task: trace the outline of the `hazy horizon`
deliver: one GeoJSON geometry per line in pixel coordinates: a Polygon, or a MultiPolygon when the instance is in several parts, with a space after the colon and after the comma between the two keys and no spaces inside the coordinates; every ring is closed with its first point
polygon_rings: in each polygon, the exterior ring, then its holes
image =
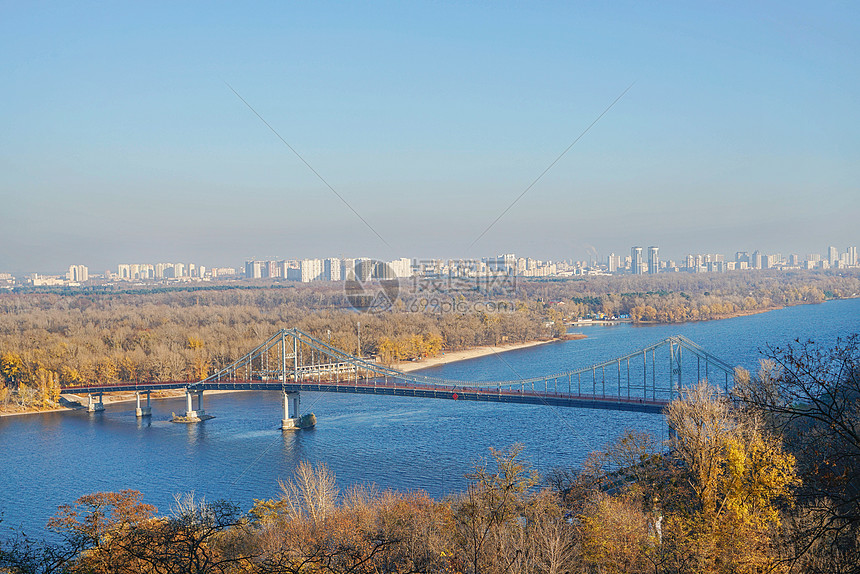
{"type": "Polygon", "coordinates": [[[0,272],[61,272],[74,262],[99,273],[122,262],[178,261],[235,267],[248,258],[349,256],[474,258],[503,253],[558,260],[629,254],[631,245],[659,245],[662,259],[678,259],[686,253],[753,251],[808,254],[859,244],[860,119],[859,100],[860,9],[852,5],[809,3],[690,5],[453,4],[443,2],[233,6],[204,4],[117,6],[92,3],[43,7],[23,3],[0,7],[0,68],[6,81],[0,142],[4,207],[0,214],[0,272]],[[224,84],[229,83],[385,240],[381,241],[224,84]],[[633,86],[482,238],[475,240],[632,82],[633,86]]]}

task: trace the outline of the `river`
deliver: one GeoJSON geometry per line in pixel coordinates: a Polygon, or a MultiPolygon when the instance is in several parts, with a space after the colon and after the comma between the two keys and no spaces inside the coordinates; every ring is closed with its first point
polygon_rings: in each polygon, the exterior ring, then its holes
{"type": "MultiPolygon", "coordinates": [[[[525,457],[540,471],[579,465],[590,451],[604,446],[628,428],[649,431],[664,439],[667,431],[661,415],[510,404],[475,403],[398,397],[302,393],[302,411],[314,411],[319,422],[314,430],[283,433],[277,428],[282,414],[279,393],[239,392],[206,396],[206,411],[217,418],[197,425],[170,424],[171,411],[184,411],[184,399],[153,400],[153,418],[137,420],[133,403],[108,404],[104,413],[64,412],[0,418],[0,465],[2,528],[17,527],[38,535],[57,506],[94,491],[140,490],[147,501],[169,512],[175,494],[193,491],[208,500],[230,499],[246,510],[258,499],[278,496],[278,479],[288,479],[300,460],[325,463],[335,472],[341,489],[360,483],[374,483],[383,488],[421,489],[438,498],[465,486],[464,474],[492,447],[501,448],[517,442],[525,444],[525,457]]],[[[587,339],[558,342],[431,368],[426,373],[456,379],[511,379],[563,371],[616,357],[675,334],[683,334],[726,362],[755,370],[764,345],[785,345],[798,338],[832,344],[837,337],[860,331],[860,298],[796,307],[725,320],[675,325],[580,327],[572,331],[587,334],[587,339]]]]}

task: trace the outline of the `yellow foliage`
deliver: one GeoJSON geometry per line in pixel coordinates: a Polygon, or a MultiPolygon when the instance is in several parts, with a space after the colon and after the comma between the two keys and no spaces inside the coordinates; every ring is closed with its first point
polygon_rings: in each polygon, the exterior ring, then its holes
{"type": "Polygon", "coordinates": [[[582,543],[582,558],[584,563],[594,568],[598,572],[623,574],[646,571],[647,564],[645,556],[649,549],[657,543],[648,516],[634,504],[620,497],[616,498],[601,496],[585,513],[579,516],[580,532],[582,543]]]}
{"type": "Polygon", "coordinates": [[[388,363],[405,360],[417,359],[438,355],[443,349],[443,339],[441,335],[433,334],[420,335],[413,334],[396,338],[381,337],[377,346],[377,351],[383,362],[388,363]]]}
{"type": "Polygon", "coordinates": [[[684,462],[695,498],[682,523],[689,533],[688,540],[700,572],[732,571],[740,573],[761,571],[770,565],[773,557],[772,527],[779,526],[778,501],[791,499],[791,487],[797,483],[794,456],[783,451],[780,441],[762,432],[755,420],[740,420],[724,397],[705,382],[683,392],[682,397],[667,407],[667,420],[677,434],[674,444],[675,450],[684,462]]]}
{"type": "Polygon", "coordinates": [[[68,385],[74,385],[81,384],[84,382],[82,377],[78,370],[74,368],[64,365],[61,370],[60,376],[60,380],[64,383],[68,385]]]}
{"type": "Polygon", "coordinates": [[[23,368],[23,360],[19,354],[12,352],[6,352],[0,359],[0,374],[9,382],[17,382],[17,376],[23,368]]]}
{"type": "Polygon", "coordinates": [[[202,339],[192,336],[188,336],[186,343],[188,349],[194,350],[198,350],[204,348],[204,343],[202,339]]]}

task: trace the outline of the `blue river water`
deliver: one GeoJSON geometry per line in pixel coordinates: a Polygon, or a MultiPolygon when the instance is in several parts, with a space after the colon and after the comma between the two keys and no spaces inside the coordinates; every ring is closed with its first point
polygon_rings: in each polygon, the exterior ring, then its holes
{"type": "MultiPolygon", "coordinates": [[[[108,405],[105,413],[67,412],[0,418],[0,510],[3,516],[2,528],[17,527],[38,534],[57,507],[90,492],[135,489],[144,493],[144,500],[168,512],[176,494],[192,491],[208,500],[229,499],[248,510],[255,500],[278,496],[278,479],[288,479],[299,461],[324,462],[335,472],[341,489],[364,482],[401,490],[421,489],[438,498],[465,487],[464,474],[493,447],[501,449],[517,442],[525,444],[525,457],[540,471],[580,465],[590,451],[606,446],[627,428],[648,431],[663,439],[667,433],[662,415],[511,404],[498,404],[399,397],[302,393],[302,412],[315,412],[319,423],[314,430],[283,433],[278,429],[282,410],[279,393],[239,392],[205,396],[205,410],[217,418],[196,425],[170,424],[170,413],[184,411],[184,399],[154,400],[152,420],[135,418],[133,402],[108,405]]],[[[507,380],[564,371],[611,359],[676,334],[684,335],[728,363],[756,370],[764,345],[785,345],[796,339],[812,339],[825,345],[860,329],[860,298],[796,307],[733,319],[676,325],[631,326],[591,326],[573,329],[587,335],[586,339],[552,343],[427,369],[426,373],[461,380],[507,380]]]]}

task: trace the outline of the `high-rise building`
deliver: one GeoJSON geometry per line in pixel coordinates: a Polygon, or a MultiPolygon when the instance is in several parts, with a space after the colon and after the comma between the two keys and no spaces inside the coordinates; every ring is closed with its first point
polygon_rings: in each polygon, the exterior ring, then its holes
{"type": "Polygon", "coordinates": [[[263,262],[263,267],[262,269],[263,277],[274,278],[281,277],[281,269],[277,261],[273,260],[263,262]]]}
{"type": "Polygon", "coordinates": [[[610,253],[607,259],[607,266],[608,272],[613,273],[617,272],[619,263],[619,257],[614,254],[615,253],[610,253]]]}
{"type": "Polygon", "coordinates": [[[685,266],[687,270],[691,271],[695,271],[697,264],[696,258],[693,254],[688,254],[685,259],[685,266]]]}
{"type": "Polygon", "coordinates": [[[341,260],[336,258],[328,258],[324,260],[324,276],[327,281],[341,281],[341,260]]]}
{"type": "Polygon", "coordinates": [[[341,272],[341,278],[344,280],[356,280],[355,267],[355,259],[351,258],[342,259],[341,272]]]}
{"type": "Polygon", "coordinates": [[[750,267],[756,269],[762,269],[762,254],[757,250],[755,250],[751,257],[750,263],[750,267]]]}
{"type": "Polygon", "coordinates": [[[363,282],[370,281],[373,276],[373,262],[367,258],[358,258],[354,260],[354,275],[351,279],[363,282]]]}
{"type": "Polygon", "coordinates": [[[245,278],[256,279],[262,278],[262,272],[262,262],[254,260],[250,260],[245,262],[245,278]]]}
{"type": "Polygon", "coordinates": [[[323,274],[323,264],[321,259],[307,259],[301,261],[300,267],[301,273],[300,282],[309,282],[319,280],[323,274]]]}
{"type": "Polygon", "coordinates": [[[830,246],[828,249],[828,260],[831,266],[836,266],[839,260],[839,253],[838,249],[834,246],[830,246]]]}
{"type": "Polygon", "coordinates": [[[658,274],[659,270],[659,262],[658,247],[654,246],[650,246],[648,249],[648,273],[653,275],[658,274]]]}
{"type": "Polygon", "coordinates": [[[858,261],[857,248],[856,246],[849,246],[846,250],[848,257],[848,265],[853,266],[858,265],[858,261]]]}
{"type": "Polygon", "coordinates": [[[643,248],[641,247],[635,246],[631,248],[631,274],[643,274],[643,248]]]}
{"type": "MultiPolygon", "coordinates": [[[[389,264],[397,278],[404,278],[412,276],[412,263],[410,259],[406,258],[401,258],[391,262],[389,264]]],[[[514,269],[516,269],[516,262],[515,265],[514,269]]]]}
{"type": "Polygon", "coordinates": [[[517,268],[517,259],[515,254],[501,254],[494,258],[490,258],[486,261],[490,271],[502,272],[506,274],[516,274],[517,268]]]}
{"type": "Polygon", "coordinates": [[[88,268],[83,265],[71,265],[67,275],[67,279],[71,282],[78,282],[76,283],[84,282],[88,280],[88,268]]]}

